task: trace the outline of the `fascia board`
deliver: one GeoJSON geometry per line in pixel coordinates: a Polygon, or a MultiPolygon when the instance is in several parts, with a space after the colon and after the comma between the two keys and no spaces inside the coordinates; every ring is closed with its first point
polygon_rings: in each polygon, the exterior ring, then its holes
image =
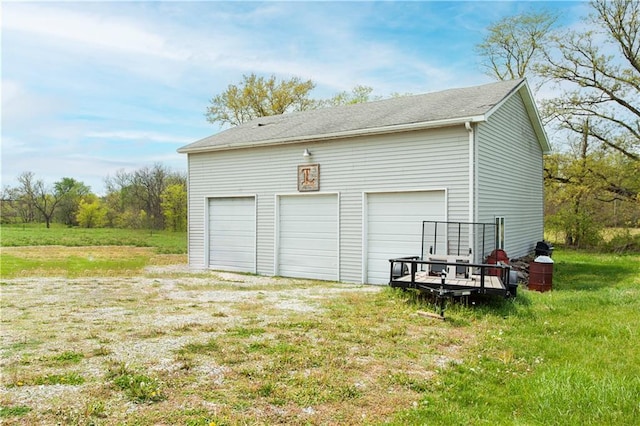
{"type": "Polygon", "coordinates": [[[515,93],[521,93],[522,99],[532,124],[535,133],[542,150],[543,154],[547,154],[551,152],[550,144],[546,132],[543,127],[541,119],[530,88],[526,79],[523,79],[521,83],[517,86],[498,103],[491,108],[486,114],[486,120],[489,120],[491,115],[502,107],[503,104],[515,93]]]}
{"type": "Polygon", "coordinates": [[[201,147],[188,149],[186,148],[181,148],[176,151],[179,153],[193,153],[217,151],[267,146],[322,141],[350,138],[362,136],[369,136],[412,131],[461,125],[467,122],[479,122],[486,121],[485,115],[478,115],[449,119],[389,126],[374,128],[352,130],[340,132],[301,136],[260,141],[255,141],[247,143],[239,143],[201,147]]]}

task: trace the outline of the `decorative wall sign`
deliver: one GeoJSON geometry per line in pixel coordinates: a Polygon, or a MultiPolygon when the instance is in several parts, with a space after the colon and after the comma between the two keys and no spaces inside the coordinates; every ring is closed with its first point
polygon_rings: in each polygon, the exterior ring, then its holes
{"type": "Polygon", "coordinates": [[[308,165],[298,165],[298,191],[302,192],[313,191],[319,191],[320,186],[319,183],[320,183],[319,179],[320,177],[319,164],[312,164],[308,165]]]}

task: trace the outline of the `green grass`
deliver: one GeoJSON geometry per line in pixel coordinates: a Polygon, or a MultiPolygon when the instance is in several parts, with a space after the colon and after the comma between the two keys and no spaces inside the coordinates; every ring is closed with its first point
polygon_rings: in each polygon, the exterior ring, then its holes
{"type": "Polygon", "coordinates": [[[43,225],[4,225],[0,226],[2,260],[0,264],[0,275],[4,278],[43,276],[62,276],[72,278],[95,276],[129,276],[139,272],[145,267],[151,265],[183,262],[186,251],[186,234],[182,233],[117,229],[91,229],[62,227],[54,224],[49,230],[43,225]]]}
{"type": "Polygon", "coordinates": [[[23,416],[31,411],[31,408],[26,406],[0,406],[0,418],[19,417],[23,416]]]}
{"type": "MultiPolygon", "coordinates": [[[[418,407],[397,415],[395,424],[545,424],[568,425],[637,424],[640,417],[640,354],[637,343],[640,339],[640,255],[615,256],[560,250],[554,253],[554,291],[548,293],[522,292],[511,307],[498,310],[493,320],[495,324],[467,356],[464,362],[442,373],[429,392],[424,393],[418,407]]],[[[462,308],[452,308],[459,314],[462,308]]]]}
{"type": "Polygon", "coordinates": [[[4,247],[54,245],[73,247],[88,246],[107,246],[111,245],[118,246],[154,247],[157,253],[166,254],[181,254],[186,253],[187,236],[185,232],[158,231],[106,228],[89,229],[85,228],[72,228],[54,224],[48,230],[43,224],[9,225],[0,226],[0,244],[4,247]]]}
{"type": "Polygon", "coordinates": [[[152,403],[161,401],[166,398],[161,389],[160,383],[157,379],[144,374],[130,368],[125,363],[119,363],[112,365],[106,377],[111,380],[116,387],[124,392],[127,397],[132,401],[138,403],[152,403]]]}
{"type": "Polygon", "coordinates": [[[51,357],[50,360],[53,364],[77,364],[81,362],[84,357],[84,354],[78,352],[70,351],[66,351],[62,353],[51,357]]]}
{"type": "Polygon", "coordinates": [[[36,385],[82,385],[85,381],[84,377],[74,372],[68,372],[70,373],[58,374],[49,374],[41,376],[38,376],[29,381],[24,382],[25,384],[36,385]]]}
{"type": "Polygon", "coordinates": [[[37,271],[43,275],[56,275],[54,271],[61,271],[63,276],[71,278],[101,275],[112,275],[113,271],[133,271],[141,269],[149,263],[149,256],[139,255],[124,259],[95,258],[86,256],[68,256],[62,259],[54,257],[50,258],[26,259],[20,256],[15,256],[11,254],[3,253],[0,265],[0,276],[7,278],[15,277],[20,275],[24,272],[33,271],[37,271]]]}

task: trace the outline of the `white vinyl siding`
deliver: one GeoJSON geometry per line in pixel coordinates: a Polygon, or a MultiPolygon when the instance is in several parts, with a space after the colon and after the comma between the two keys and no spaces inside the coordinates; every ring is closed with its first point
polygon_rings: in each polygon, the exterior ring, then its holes
{"type": "Polygon", "coordinates": [[[363,193],[440,189],[447,189],[449,220],[467,221],[469,216],[468,133],[463,125],[450,127],[367,137],[358,137],[341,140],[258,147],[194,154],[189,154],[189,263],[195,267],[203,264],[204,202],[205,197],[223,197],[227,195],[256,195],[257,211],[257,274],[274,275],[277,268],[275,248],[276,194],[297,194],[297,165],[316,163],[320,165],[320,193],[339,193],[339,246],[340,262],[338,266],[341,282],[363,282],[363,257],[363,193]],[[311,158],[302,158],[305,147],[312,153],[311,158]]]}
{"type": "Polygon", "coordinates": [[[364,261],[366,268],[364,281],[371,284],[386,284],[389,280],[389,259],[408,256],[420,256],[422,248],[422,221],[427,220],[445,220],[446,216],[445,197],[445,191],[425,191],[420,192],[372,193],[366,195],[367,214],[366,221],[366,245],[367,249],[364,261]]]}
{"type": "Polygon", "coordinates": [[[338,267],[339,258],[338,251],[338,197],[334,194],[326,195],[302,195],[280,196],[278,208],[277,243],[277,274],[288,277],[311,278],[325,280],[339,280],[338,267]]]}
{"type": "Polygon", "coordinates": [[[255,241],[255,199],[251,197],[229,197],[227,198],[209,198],[208,203],[208,267],[212,269],[245,272],[256,272],[255,260],[256,254],[255,241]]]}
{"type": "Polygon", "coordinates": [[[528,254],[543,237],[543,158],[541,148],[527,115],[523,101],[519,94],[515,94],[485,123],[480,123],[477,127],[477,165],[476,174],[477,178],[476,197],[478,222],[495,223],[495,217],[503,217],[505,222],[505,245],[504,249],[509,257],[518,257],[528,254]]]}

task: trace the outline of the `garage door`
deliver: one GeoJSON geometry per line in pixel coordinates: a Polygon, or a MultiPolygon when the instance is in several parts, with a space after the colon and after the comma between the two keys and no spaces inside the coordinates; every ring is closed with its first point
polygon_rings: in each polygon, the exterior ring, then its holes
{"type": "Polygon", "coordinates": [[[338,280],[338,202],[337,195],[310,195],[306,196],[282,196],[279,200],[278,249],[277,274],[282,276],[328,280],[338,280]]]}
{"type": "Polygon", "coordinates": [[[419,256],[422,248],[422,220],[445,220],[445,198],[444,191],[426,191],[424,192],[385,193],[373,193],[367,195],[366,273],[365,282],[373,284],[386,284],[389,280],[389,258],[409,256],[419,256]]]}
{"type": "Polygon", "coordinates": [[[208,207],[209,211],[209,267],[214,269],[247,272],[256,272],[255,260],[256,256],[255,251],[255,197],[231,197],[229,198],[210,198],[208,207]]]}

